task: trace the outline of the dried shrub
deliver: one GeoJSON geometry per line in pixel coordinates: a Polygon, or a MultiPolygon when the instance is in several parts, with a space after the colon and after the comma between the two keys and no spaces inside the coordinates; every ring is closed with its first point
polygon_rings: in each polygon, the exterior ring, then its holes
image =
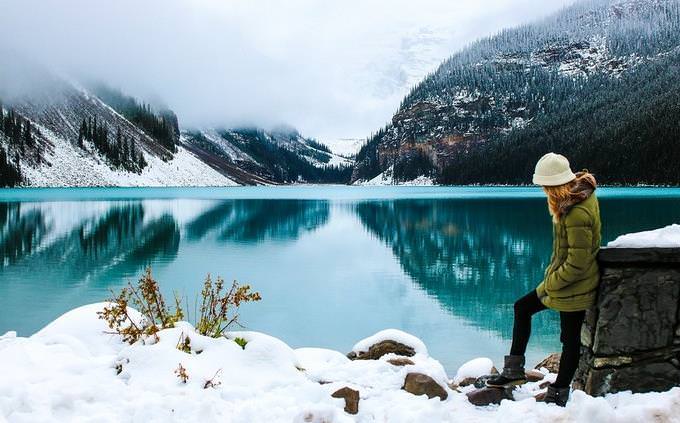
{"type": "Polygon", "coordinates": [[[182,383],[186,384],[189,378],[189,376],[186,370],[187,369],[183,367],[181,363],[179,363],[179,365],[177,369],[175,369],[174,373],[175,373],[182,383]]]}
{"type": "Polygon", "coordinates": [[[178,342],[176,346],[177,349],[186,353],[191,353],[191,342],[190,338],[183,333],[182,333],[178,342]]]}
{"type": "Polygon", "coordinates": [[[98,313],[99,318],[105,320],[114,333],[122,336],[124,341],[132,344],[142,338],[149,336],[157,337],[156,333],[163,329],[174,327],[174,324],[184,318],[184,314],[180,304],[180,298],[175,296],[175,308],[172,312],[166,305],[157,282],[153,279],[151,268],[147,267],[143,275],[135,286],[130,283],[116,296],[111,299],[110,304],[98,313]],[[136,309],[143,315],[142,322],[137,322],[128,314],[128,306],[136,309]]]}
{"type": "MultiPolygon", "coordinates": [[[[110,304],[98,313],[99,318],[105,320],[112,332],[121,336],[125,342],[132,344],[141,339],[152,337],[157,340],[157,332],[163,329],[171,328],[185,317],[181,304],[181,298],[176,295],[174,299],[174,310],[167,306],[157,283],[153,278],[151,268],[147,268],[135,287],[131,282],[110,300],[110,304]],[[138,323],[128,313],[128,307],[137,309],[143,317],[138,323]]],[[[222,279],[218,277],[214,284],[208,274],[201,292],[201,306],[196,325],[196,331],[203,335],[215,338],[223,336],[226,330],[235,323],[240,326],[238,310],[242,303],[261,300],[259,292],[252,292],[249,285],[239,285],[235,280],[227,291],[222,279]]],[[[177,345],[178,350],[191,353],[190,337],[182,335],[177,345]]],[[[235,341],[244,348],[246,340],[235,341]]]]}
{"type": "Polygon", "coordinates": [[[223,336],[225,332],[231,325],[235,324],[240,325],[238,320],[239,316],[238,312],[241,304],[247,302],[258,301],[262,299],[258,292],[252,292],[249,285],[239,285],[235,280],[227,291],[223,279],[218,277],[215,283],[212,282],[210,275],[208,275],[205,280],[203,289],[201,293],[202,300],[201,304],[200,313],[196,327],[197,332],[205,336],[209,336],[215,338],[223,336]]]}

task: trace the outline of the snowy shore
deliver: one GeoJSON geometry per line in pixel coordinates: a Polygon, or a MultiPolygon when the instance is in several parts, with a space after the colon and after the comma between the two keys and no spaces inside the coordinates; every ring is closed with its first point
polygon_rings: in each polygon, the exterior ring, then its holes
{"type": "MultiPolygon", "coordinates": [[[[412,364],[394,365],[387,362],[395,356],[386,355],[376,360],[350,360],[340,352],[316,348],[293,349],[276,338],[256,332],[230,332],[227,338],[214,339],[198,335],[190,324],[182,322],[158,333],[159,341],[127,345],[116,335],[106,334],[109,327],[95,315],[105,304],[99,303],[78,308],[63,315],[31,337],[17,337],[12,331],[0,337],[0,361],[3,365],[0,387],[0,422],[46,422],[55,421],[118,422],[122,421],[157,422],[177,421],[228,422],[472,422],[493,421],[516,422],[605,422],[680,421],[680,387],[664,393],[635,394],[621,393],[596,399],[576,390],[566,408],[536,402],[533,395],[539,391],[539,383],[528,383],[515,393],[515,401],[504,400],[499,406],[474,407],[465,394],[472,386],[454,389],[448,386],[465,377],[474,377],[489,371],[490,359],[477,359],[463,366],[451,381],[439,362],[428,354],[426,346],[414,336],[393,330],[382,332],[369,339],[358,342],[354,349],[358,353],[381,339],[394,338],[413,347],[412,364]],[[446,400],[414,395],[402,389],[406,373],[425,373],[443,387],[448,395],[446,400]],[[360,391],[359,413],[353,416],[344,412],[344,399],[331,397],[331,393],[345,386],[360,391]],[[181,338],[191,338],[191,353],[180,351],[177,347],[181,338]],[[180,365],[188,379],[184,382],[179,373],[180,365]],[[246,342],[244,349],[236,341],[236,337],[246,342]]],[[[552,380],[555,374],[547,374],[544,380],[552,380]]]]}

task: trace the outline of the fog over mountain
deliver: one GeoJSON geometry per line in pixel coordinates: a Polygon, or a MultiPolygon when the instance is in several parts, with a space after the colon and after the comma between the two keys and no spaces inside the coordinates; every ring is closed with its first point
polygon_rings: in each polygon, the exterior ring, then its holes
{"type": "MultiPolygon", "coordinates": [[[[144,99],[163,102],[176,111],[183,126],[233,125],[248,124],[266,126],[284,123],[295,126],[304,134],[324,139],[365,137],[388,121],[408,89],[456,50],[478,38],[511,26],[537,19],[570,3],[566,0],[533,1],[527,0],[451,1],[447,0],[333,1],[292,0],[284,2],[269,0],[248,1],[172,0],[94,2],[85,0],[30,0],[22,1],[0,0],[0,48],[11,50],[63,74],[101,80],[144,99]]],[[[0,56],[0,68],[12,59],[12,54],[0,56]]]]}

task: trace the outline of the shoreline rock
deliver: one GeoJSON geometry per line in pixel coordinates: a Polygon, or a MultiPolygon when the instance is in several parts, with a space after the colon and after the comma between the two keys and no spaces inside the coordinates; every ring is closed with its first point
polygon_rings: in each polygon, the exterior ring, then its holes
{"type": "Polygon", "coordinates": [[[559,353],[552,353],[540,362],[533,368],[536,370],[540,370],[541,368],[545,368],[551,373],[558,373],[559,369],[561,354],[559,353]]]}
{"type": "Polygon", "coordinates": [[[427,395],[430,400],[435,397],[439,397],[442,401],[448,399],[448,394],[445,389],[440,385],[430,376],[420,373],[409,373],[406,377],[402,389],[414,395],[427,395]]]}
{"type": "Polygon", "coordinates": [[[353,415],[358,413],[359,402],[360,398],[360,392],[346,386],[339,389],[330,395],[334,398],[341,398],[345,400],[345,405],[344,410],[348,413],[353,415]]]}
{"type": "Polygon", "coordinates": [[[393,354],[401,356],[410,357],[415,356],[415,349],[412,347],[393,340],[385,340],[372,345],[371,345],[367,351],[360,351],[358,352],[352,351],[346,355],[351,360],[376,360],[387,354],[393,354]]]}

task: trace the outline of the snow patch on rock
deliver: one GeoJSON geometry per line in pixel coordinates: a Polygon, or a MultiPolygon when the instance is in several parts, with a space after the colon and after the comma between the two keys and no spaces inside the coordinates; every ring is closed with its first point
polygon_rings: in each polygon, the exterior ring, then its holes
{"type": "Polygon", "coordinates": [[[356,343],[351,351],[356,353],[365,352],[373,345],[381,342],[390,340],[412,347],[416,354],[420,354],[424,356],[428,355],[427,349],[424,343],[418,338],[410,334],[396,329],[385,329],[356,343]]]}
{"type": "Polygon", "coordinates": [[[484,357],[476,358],[465,363],[459,368],[454,378],[454,382],[457,383],[467,378],[477,378],[481,376],[490,374],[491,370],[494,366],[491,359],[484,357]]]}
{"type": "Polygon", "coordinates": [[[680,248],[680,224],[673,224],[665,227],[653,230],[622,235],[607,244],[607,247],[622,248],[680,248]]]}

